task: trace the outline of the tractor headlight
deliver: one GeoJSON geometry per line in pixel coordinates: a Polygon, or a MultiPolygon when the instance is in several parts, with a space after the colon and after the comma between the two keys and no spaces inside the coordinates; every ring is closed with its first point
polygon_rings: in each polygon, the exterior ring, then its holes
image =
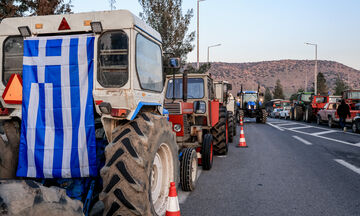
{"type": "Polygon", "coordinates": [[[248,109],[251,109],[251,105],[249,103],[248,105],[248,109]]]}
{"type": "Polygon", "coordinates": [[[256,109],[256,105],[254,105],[254,109],[256,109]]]}
{"type": "Polygon", "coordinates": [[[180,132],[181,130],[181,125],[179,124],[175,124],[173,128],[175,132],[180,132]]]}
{"type": "Polygon", "coordinates": [[[197,114],[204,114],[206,111],[206,103],[203,101],[195,101],[194,104],[194,112],[197,114]]]}

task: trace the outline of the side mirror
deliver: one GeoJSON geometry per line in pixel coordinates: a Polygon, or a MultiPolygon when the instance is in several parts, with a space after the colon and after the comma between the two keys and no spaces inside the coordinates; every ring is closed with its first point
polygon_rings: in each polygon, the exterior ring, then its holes
{"type": "Polygon", "coordinates": [[[170,57],[169,62],[168,64],[169,68],[173,68],[176,69],[180,68],[180,58],[171,58],[170,57]]]}
{"type": "Polygon", "coordinates": [[[186,102],[187,100],[188,84],[188,71],[186,70],[184,70],[183,75],[183,101],[186,102]]]}

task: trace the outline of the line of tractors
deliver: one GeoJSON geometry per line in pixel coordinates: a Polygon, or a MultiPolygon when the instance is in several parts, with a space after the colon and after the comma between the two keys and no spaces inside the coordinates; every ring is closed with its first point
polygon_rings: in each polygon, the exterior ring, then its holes
{"type": "MultiPolygon", "coordinates": [[[[228,153],[229,145],[236,133],[236,125],[240,117],[256,117],[257,123],[265,123],[267,117],[263,102],[264,96],[260,91],[240,91],[236,98],[229,92],[233,88],[227,81],[214,81],[210,74],[188,74],[187,72],[165,76],[164,56],[160,34],[129,11],[123,10],[96,12],[3,19],[0,24],[0,41],[2,49],[0,53],[1,71],[0,96],[0,215],[8,215],[94,215],[164,215],[166,208],[168,190],[171,182],[179,183],[184,191],[191,191],[195,189],[199,163],[205,171],[212,168],[214,154],[223,155],[228,153]],[[93,126],[96,139],[96,161],[88,161],[97,165],[97,173],[91,176],[52,178],[41,178],[17,177],[16,172],[18,167],[20,135],[24,131],[26,118],[22,114],[22,100],[29,100],[20,93],[28,86],[22,86],[24,44],[27,39],[46,37],[50,40],[57,40],[58,36],[71,38],[74,34],[89,35],[95,38],[94,52],[95,56],[88,68],[93,81],[92,98],[94,114],[93,126]]],[[[63,131],[62,124],[63,118],[58,113],[69,114],[69,109],[63,109],[59,112],[49,112],[57,124],[48,130],[63,131]]],[[[177,71],[180,66],[178,58],[169,58],[168,67],[177,71]]],[[[66,154],[60,150],[63,146],[55,148],[44,141],[45,148],[54,154],[66,154]]],[[[47,165],[35,155],[32,159],[36,161],[36,173],[47,165]]],[[[61,65],[62,75],[75,68],[61,65]]],[[[23,141],[28,152],[35,150],[26,144],[27,139],[23,141]]],[[[83,50],[79,50],[78,56],[88,56],[83,50]]],[[[62,167],[62,162],[54,160],[55,166],[62,167]]],[[[45,130],[32,125],[28,125],[37,131],[45,130]]],[[[71,98],[75,105],[81,98],[71,98]]],[[[71,56],[65,52],[64,58],[71,56]]],[[[45,53],[44,47],[38,47],[45,53]]],[[[34,109],[34,116],[39,113],[34,109]]],[[[20,158],[25,161],[30,158],[20,158]]],[[[44,121],[44,117],[37,120],[44,121]]],[[[74,152],[79,150],[73,147],[74,152]]]]}
{"type": "Polygon", "coordinates": [[[345,102],[349,107],[351,116],[346,117],[346,124],[351,125],[353,132],[360,133],[360,90],[345,90],[341,96],[316,95],[312,92],[299,92],[297,95],[297,99],[291,102],[278,99],[267,103],[267,108],[271,114],[272,108],[280,108],[279,111],[273,112],[272,117],[283,117],[286,119],[287,117],[292,120],[308,122],[316,121],[318,125],[325,123],[332,128],[339,124],[339,116],[337,112],[337,109],[340,104],[341,100],[345,100],[345,102]],[[288,115],[281,115],[284,110],[287,110],[288,115]],[[279,112],[279,114],[275,113],[279,112]]]}

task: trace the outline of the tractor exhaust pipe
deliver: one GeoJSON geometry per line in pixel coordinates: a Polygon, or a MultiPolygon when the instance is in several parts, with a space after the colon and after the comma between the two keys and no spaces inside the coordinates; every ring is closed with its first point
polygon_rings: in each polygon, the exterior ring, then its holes
{"type": "Polygon", "coordinates": [[[185,102],[187,101],[188,85],[188,70],[185,69],[183,73],[183,101],[185,102]]]}

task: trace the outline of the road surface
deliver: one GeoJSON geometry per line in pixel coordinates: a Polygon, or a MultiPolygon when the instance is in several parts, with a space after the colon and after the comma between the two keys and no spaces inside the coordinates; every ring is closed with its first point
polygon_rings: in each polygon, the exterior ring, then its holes
{"type": "Polygon", "coordinates": [[[254,120],[246,120],[244,128],[246,141],[249,148],[236,148],[239,138],[239,126],[236,138],[230,147],[227,157],[215,157],[212,169],[208,171],[201,171],[195,192],[190,193],[180,192],[179,198],[182,216],[219,215],[302,215],[360,215],[360,134],[345,133],[337,129],[331,129],[325,126],[319,126],[312,124],[274,119],[269,119],[267,124],[256,124],[254,120]]]}

